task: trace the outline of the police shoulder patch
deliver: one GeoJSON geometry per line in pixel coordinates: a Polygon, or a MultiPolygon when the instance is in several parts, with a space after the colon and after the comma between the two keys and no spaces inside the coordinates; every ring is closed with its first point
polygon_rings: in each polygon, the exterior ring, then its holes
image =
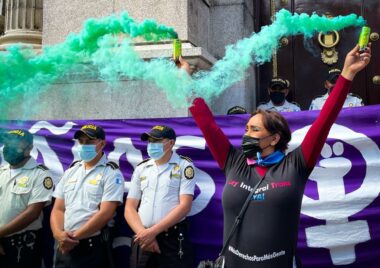
{"type": "Polygon", "coordinates": [[[77,161],[72,162],[69,167],[70,168],[76,165],[78,163],[82,161],[80,160],[75,160],[77,161]]]}
{"type": "Polygon", "coordinates": [[[150,158],[148,158],[144,160],[137,165],[138,166],[150,160],[150,158]]]}
{"type": "Polygon", "coordinates": [[[109,163],[108,161],[106,165],[111,167],[111,168],[115,170],[120,168],[119,167],[115,162],[109,161],[109,163]]]}
{"type": "Polygon", "coordinates": [[[115,182],[115,183],[119,185],[122,184],[123,180],[123,179],[119,174],[117,177],[116,175],[115,182]]]}
{"type": "Polygon", "coordinates": [[[185,178],[190,180],[193,179],[194,175],[194,170],[192,166],[187,166],[184,171],[184,174],[185,178]]]}
{"type": "Polygon", "coordinates": [[[45,189],[49,190],[53,188],[53,184],[54,185],[51,177],[46,177],[45,179],[44,177],[43,185],[45,189]]]}
{"type": "Polygon", "coordinates": [[[191,163],[193,162],[192,159],[186,156],[179,155],[180,158],[183,159],[184,159],[191,163]]]}
{"type": "Polygon", "coordinates": [[[38,168],[45,171],[49,170],[45,165],[41,164],[37,165],[37,167],[38,168]]]}

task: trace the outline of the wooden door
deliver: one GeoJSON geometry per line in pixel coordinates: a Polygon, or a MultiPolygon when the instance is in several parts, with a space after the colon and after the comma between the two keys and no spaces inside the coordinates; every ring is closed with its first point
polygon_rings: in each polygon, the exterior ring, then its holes
{"type": "MultiPolygon", "coordinates": [[[[300,104],[303,110],[308,109],[313,98],[317,96],[325,93],[323,83],[327,75],[328,70],[335,68],[342,68],[346,53],[357,43],[360,30],[359,28],[347,28],[338,32],[338,35],[326,36],[322,35],[321,39],[323,40],[329,37],[335,40],[339,39],[335,47],[337,54],[337,61],[326,63],[322,61],[321,54],[323,49],[318,40],[318,34],[306,41],[303,36],[289,37],[281,41],[282,45],[277,54],[277,59],[260,67],[258,73],[259,74],[257,88],[257,104],[267,100],[267,89],[268,82],[274,74],[289,80],[291,84],[288,100],[295,101],[300,104]]],[[[272,23],[270,18],[273,12],[284,8],[292,12],[312,14],[314,12],[319,15],[336,16],[354,13],[364,16],[372,30],[373,33],[379,33],[380,2],[377,0],[364,1],[360,0],[321,0],[317,1],[299,0],[262,0],[259,4],[260,13],[258,20],[258,27],[272,23]]],[[[380,41],[372,41],[373,56],[370,66],[356,77],[352,88],[352,92],[360,96],[363,100],[365,104],[380,104],[380,84],[374,84],[380,77],[380,41]]],[[[373,39],[376,39],[376,34],[372,34],[373,39]]]]}

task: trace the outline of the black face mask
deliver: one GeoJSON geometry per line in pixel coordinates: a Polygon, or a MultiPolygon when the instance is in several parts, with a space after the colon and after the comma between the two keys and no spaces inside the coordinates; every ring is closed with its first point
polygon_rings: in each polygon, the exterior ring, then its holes
{"type": "Polygon", "coordinates": [[[251,158],[256,157],[256,156],[258,152],[261,153],[263,149],[261,149],[259,145],[260,139],[258,138],[254,138],[247,135],[244,135],[242,140],[242,144],[241,146],[244,154],[247,158],[251,158]]]}
{"type": "Polygon", "coordinates": [[[22,162],[26,157],[24,154],[24,150],[18,148],[6,146],[4,146],[3,151],[4,160],[8,162],[11,166],[14,166],[22,162]]]}
{"type": "Polygon", "coordinates": [[[278,105],[282,104],[284,102],[285,98],[285,93],[280,91],[273,91],[271,92],[270,93],[270,98],[273,103],[273,104],[278,105]]]}

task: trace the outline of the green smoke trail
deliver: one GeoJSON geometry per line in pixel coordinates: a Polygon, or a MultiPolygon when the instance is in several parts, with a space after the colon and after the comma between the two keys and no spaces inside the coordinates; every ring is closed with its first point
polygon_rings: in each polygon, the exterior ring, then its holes
{"type": "Polygon", "coordinates": [[[188,105],[187,100],[189,96],[196,95],[202,96],[207,100],[219,95],[230,86],[243,79],[247,68],[253,63],[260,64],[270,61],[273,50],[278,48],[280,39],[285,36],[302,34],[307,37],[311,37],[315,32],[324,32],[341,29],[352,26],[362,26],[365,22],[362,18],[355,15],[341,16],[331,19],[314,14],[310,16],[306,14],[293,14],[283,9],[276,14],[275,20],[271,25],[263,27],[259,33],[254,33],[248,38],[241,40],[235,44],[227,47],[225,57],[217,62],[210,71],[199,72],[191,79],[182,71],[177,69],[170,60],[161,58],[148,61],[142,60],[133,49],[132,38],[139,37],[149,41],[156,41],[176,38],[177,35],[173,29],[156,23],[152,20],[145,20],[139,25],[125,13],[118,17],[112,16],[98,20],[91,19],[87,21],[82,31],[77,35],[70,35],[62,44],[44,48],[42,55],[35,55],[33,51],[22,49],[16,46],[9,49],[8,53],[0,53],[0,96],[3,100],[0,104],[0,110],[5,111],[7,106],[21,95],[35,95],[49,88],[45,86],[70,72],[84,68],[83,62],[99,72],[100,77],[108,81],[117,81],[124,76],[130,79],[139,79],[153,82],[166,93],[169,101],[175,106],[181,106],[188,105]],[[125,34],[121,43],[119,34],[125,34]]]}
{"type": "Polygon", "coordinates": [[[226,88],[243,79],[246,69],[253,63],[258,64],[262,64],[271,60],[272,54],[279,46],[279,42],[282,37],[302,34],[307,38],[311,37],[317,32],[326,32],[334,30],[338,31],[344,28],[352,26],[361,26],[365,24],[364,19],[353,14],[346,16],[339,16],[332,19],[314,14],[310,16],[306,14],[293,14],[283,9],[276,14],[274,22],[268,26],[264,26],[259,33],[252,34],[251,37],[244,39],[231,46],[227,46],[225,57],[217,62],[215,64],[210,72],[202,72],[196,75],[194,87],[196,94],[208,99],[221,94],[226,88]]]}
{"type": "Polygon", "coordinates": [[[340,16],[332,19],[314,14],[310,16],[306,14],[292,14],[286,10],[281,10],[276,15],[276,19],[271,25],[263,27],[259,33],[254,33],[251,37],[241,40],[235,44],[227,47],[225,57],[215,63],[210,71],[204,71],[196,73],[190,82],[186,75],[179,74],[172,63],[164,59],[158,59],[148,62],[144,62],[137,57],[127,42],[123,43],[122,48],[120,51],[121,57],[111,57],[111,52],[106,53],[107,56],[97,55],[95,64],[99,67],[104,78],[112,79],[116,79],[115,74],[124,75],[131,78],[152,81],[165,92],[170,102],[175,106],[183,106],[189,104],[185,101],[192,95],[202,96],[207,101],[219,95],[225,90],[237,82],[242,80],[248,67],[252,64],[262,64],[271,60],[273,51],[279,47],[279,41],[282,37],[286,36],[302,34],[306,37],[312,37],[315,32],[326,32],[334,30],[338,31],[344,28],[352,26],[361,26],[365,24],[364,19],[353,14],[346,16],[340,16]]]}
{"type": "Polygon", "coordinates": [[[173,28],[158,24],[153,20],[145,20],[139,24],[134,21],[127,13],[123,13],[120,17],[111,16],[97,20],[93,19],[87,20],[82,30],[78,35],[72,34],[61,44],[44,48],[42,54],[38,55],[32,50],[18,45],[9,47],[6,52],[0,53],[0,111],[4,119],[8,107],[22,96],[27,97],[35,97],[49,87],[45,87],[57,79],[74,70],[83,69],[83,63],[91,63],[94,58],[94,53],[98,54],[102,51],[105,44],[102,40],[109,37],[110,35],[125,34],[127,39],[140,37],[148,41],[159,41],[165,39],[170,39],[177,38],[177,34],[173,28]]]}

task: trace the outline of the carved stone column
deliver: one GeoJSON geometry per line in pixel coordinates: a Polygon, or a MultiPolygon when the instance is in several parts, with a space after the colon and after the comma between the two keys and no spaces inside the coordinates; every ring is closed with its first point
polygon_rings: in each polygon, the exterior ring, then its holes
{"type": "Polygon", "coordinates": [[[42,17],[43,0],[4,0],[5,8],[5,23],[4,35],[0,37],[0,48],[3,49],[9,44],[22,43],[30,45],[37,49],[41,48],[42,40],[42,29],[43,15],[42,17]]]}
{"type": "Polygon", "coordinates": [[[0,35],[3,35],[4,34],[4,30],[5,14],[5,0],[0,0],[0,35]]]}

